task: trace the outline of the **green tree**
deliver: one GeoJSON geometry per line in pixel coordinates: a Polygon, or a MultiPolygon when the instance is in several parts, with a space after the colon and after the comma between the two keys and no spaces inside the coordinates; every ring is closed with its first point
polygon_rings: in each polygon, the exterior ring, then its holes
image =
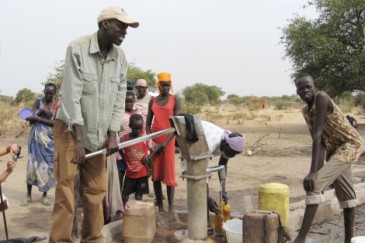
{"type": "Polygon", "coordinates": [[[245,99],[242,97],[237,96],[239,95],[234,94],[230,94],[227,96],[227,100],[230,101],[228,102],[236,106],[238,106],[244,103],[245,103],[245,99]]]}
{"type": "Polygon", "coordinates": [[[287,95],[284,95],[280,98],[283,100],[287,101],[291,100],[291,97],[287,95]]]}
{"type": "Polygon", "coordinates": [[[361,106],[364,111],[365,107],[365,92],[361,92],[357,93],[354,97],[354,105],[357,106],[361,106]]]}
{"type": "MultiPolygon", "coordinates": [[[[140,68],[136,66],[134,62],[130,62],[128,65],[127,78],[131,80],[135,83],[137,79],[144,79],[148,82],[149,90],[154,91],[156,91],[156,84],[155,73],[154,73],[150,70],[144,71],[140,68]]],[[[64,60],[62,60],[58,62],[52,67],[52,70],[48,75],[45,82],[42,82],[42,85],[45,85],[47,83],[51,82],[55,84],[57,88],[58,91],[63,81],[64,73],[64,60]]]]}
{"type": "Polygon", "coordinates": [[[224,95],[226,93],[219,87],[215,86],[211,86],[201,83],[197,83],[193,85],[185,87],[182,91],[181,93],[185,98],[186,102],[189,102],[194,104],[201,105],[208,103],[215,104],[219,102],[220,101],[220,97],[224,95]]]}
{"type": "Polygon", "coordinates": [[[239,96],[235,94],[229,94],[227,97],[228,100],[233,99],[239,98],[239,96]]]}
{"type": "Polygon", "coordinates": [[[1,95],[0,93],[0,102],[2,102],[6,104],[12,104],[14,99],[12,96],[1,95]]]}
{"type": "Polygon", "coordinates": [[[184,88],[181,93],[184,97],[186,102],[198,105],[202,105],[208,103],[209,101],[209,99],[206,93],[202,90],[196,87],[191,86],[187,86],[189,87],[184,88]]]}
{"type": "Polygon", "coordinates": [[[156,81],[156,74],[150,70],[143,71],[142,69],[136,66],[134,62],[130,62],[128,65],[127,79],[133,81],[134,85],[138,79],[144,79],[146,80],[148,85],[148,89],[151,91],[155,91],[157,90],[156,81]]]}
{"type": "Polygon", "coordinates": [[[340,98],[346,100],[344,101],[348,101],[348,102],[353,100],[353,96],[351,92],[347,91],[343,93],[342,93],[340,97],[340,98]]]}
{"type": "Polygon", "coordinates": [[[56,64],[52,67],[53,71],[48,74],[46,78],[46,81],[41,84],[44,85],[47,83],[54,83],[56,86],[58,91],[63,81],[64,73],[64,60],[61,60],[61,61],[54,63],[56,64]]]}
{"type": "Polygon", "coordinates": [[[309,6],[314,6],[319,14],[318,18],[312,20],[296,15],[293,19],[289,20],[289,24],[282,29],[282,35],[280,43],[285,46],[285,54],[284,58],[288,58],[292,62],[293,68],[292,78],[301,73],[308,73],[314,76],[317,87],[328,92],[333,97],[341,94],[346,91],[354,91],[358,90],[365,91],[365,69],[363,68],[365,63],[364,44],[365,0],[313,0],[308,3],[309,6]]]}
{"type": "Polygon", "coordinates": [[[22,88],[24,89],[19,90],[16,95],[14,101],[15,104],[22,102],[24,100],[26,105],[28,106],[34,102],[36,98],[36,93],[27,88],[22,88]]]}

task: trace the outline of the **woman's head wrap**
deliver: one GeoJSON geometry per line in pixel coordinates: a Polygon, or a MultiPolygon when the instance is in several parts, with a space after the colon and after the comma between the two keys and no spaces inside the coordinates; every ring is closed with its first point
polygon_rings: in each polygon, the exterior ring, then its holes
{"type": "Polygon", "coordinates": [[[243,134],[239,134],[242,136],[229,137],[229,134],[231,134],[231,132],[227,130],[225,130],[222,136],[222,140],[226,140],[227,143],[231,149],[235,151],[240,153],[244,151],[245,145],[246,144],[245,137],[243,134]]]}
{"type": "Polygon", "coordinates": [[[160,82],[164,82],[163,81],[167,82],[171,82],[170,90],[170,94],[174,94],[173,89],[173,87],[171,79],[171,74],[167,72],[162,72],[158,74],[157,75],[157,79],[158,77],[157,84],[158,90],[160,95],[161,93],[161,87],[160,82]]]}

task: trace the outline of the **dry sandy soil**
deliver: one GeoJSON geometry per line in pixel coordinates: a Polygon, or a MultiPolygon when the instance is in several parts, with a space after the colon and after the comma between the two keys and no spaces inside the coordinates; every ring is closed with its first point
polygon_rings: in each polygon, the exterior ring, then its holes
{"type": "MultiPolygon", "coordinates": [[[[301,181],[308,171],[310,164],[311,140],[299,109],[294,109],[281,111],[270,109],[254,111],[257,116],[254,120],[246,120],[240,124],[235,120],[230,120],[228,125],[224,119],[214,121],[218,125],[229,130],[244,133],[247,139],[247,147],[250,148],[261,138],[251,157],[244,154],[239,155],[229,161],[228,167],[227,190],[233,214],[241,214],[243,210],[243,195],[251,195],[254,203],[254,207],[257,207],[257,196],[260,185],[270,182],[279,182],[289,185],[291,202],[303,198],[304,192],[301,181]]],[[[16,169],[2,185],[3,191],[10,200],[10,209],[6,211],[9,234],[10,238],[38,236],[48,236],[52,222],[52,206],[43,206],[40,201],[42,195],[37,189],[33,187],[33,203],[26,207],[19,206],[19,202],[26,196],[26,186],[25,181],[27,154],[27,144],[29,128],[18,138],[14,138],[16,130],[8,131],[6,137],[0,139],[0,146],[5,146],[14,143],[22,145],[22,154],[24,158],[18,161],[16,169]]],[[[176,174],[179,185],[176,189],[175,201],[176,209],[186,209],[186,182],[179,178],[181,170],[178,158],[176,156],[176,174]]],[[[214,175],[210,181],[210,195],[217,200],[219,196],[219,187],[218,176],[214,175]]],[[[354,114],[354,110],[350,115],[354,116],[360,124],[358,130],[365,137],[365,125],[361,125],[363,118],[354,114]]],[[[0,171],[6,170],[6,162],[12,158],[8,155],[1,157],[0,171]]],[[[0,225],[0,240],[5,238],[3,221],[0,225]]],[[[50,200],[54,201],[54,188],[49,193],[50,200]]],[[[210,165],[216,165],[219,158],[213,158],[210,165]]],[[[144,197],[150,202],[154,198],[144,197]]],[[[223,108],[222,113],[229,108],[223,108]]],[[[164,206],[167,208],[167,201],[164,206]]]]}

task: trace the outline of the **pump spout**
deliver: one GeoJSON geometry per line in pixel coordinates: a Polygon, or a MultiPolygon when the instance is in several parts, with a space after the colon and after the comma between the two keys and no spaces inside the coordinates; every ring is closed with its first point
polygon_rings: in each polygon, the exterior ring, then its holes
{"type": "Polygon", "coordinates": [[[207,173],[218,172],[219,174],[219,176],[221,180],[225,180],[226,178],[225,167],[224,165],[220,165],[218,166],[208,167],[206,171],[207,173]]]}

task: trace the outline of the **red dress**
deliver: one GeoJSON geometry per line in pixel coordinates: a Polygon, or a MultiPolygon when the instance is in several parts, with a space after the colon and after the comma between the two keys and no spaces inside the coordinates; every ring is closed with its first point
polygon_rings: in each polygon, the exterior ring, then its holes
{"type": "MultiPolygon", "coordinates": [[[[152,177],[153,181],[161,181],[168,186],[176,187],[177,185],[175,171],[175,136],[168,144],[163,152],[156,154],[152,156],[152,177]]],[[[156,98],[154,96],[151,108],[153,112],[154,116],[154,120],[151,129],[152,133],[160,131],[171,127],[169,119],[170,116],[174,116],[175,104],[175,96],[170,96],[168,101],[166,105],[162,106],[158,105],[156,98]]],[[[163,144],[169,134],[154,138],[152,141],[159,145],[163,144]]]]}

